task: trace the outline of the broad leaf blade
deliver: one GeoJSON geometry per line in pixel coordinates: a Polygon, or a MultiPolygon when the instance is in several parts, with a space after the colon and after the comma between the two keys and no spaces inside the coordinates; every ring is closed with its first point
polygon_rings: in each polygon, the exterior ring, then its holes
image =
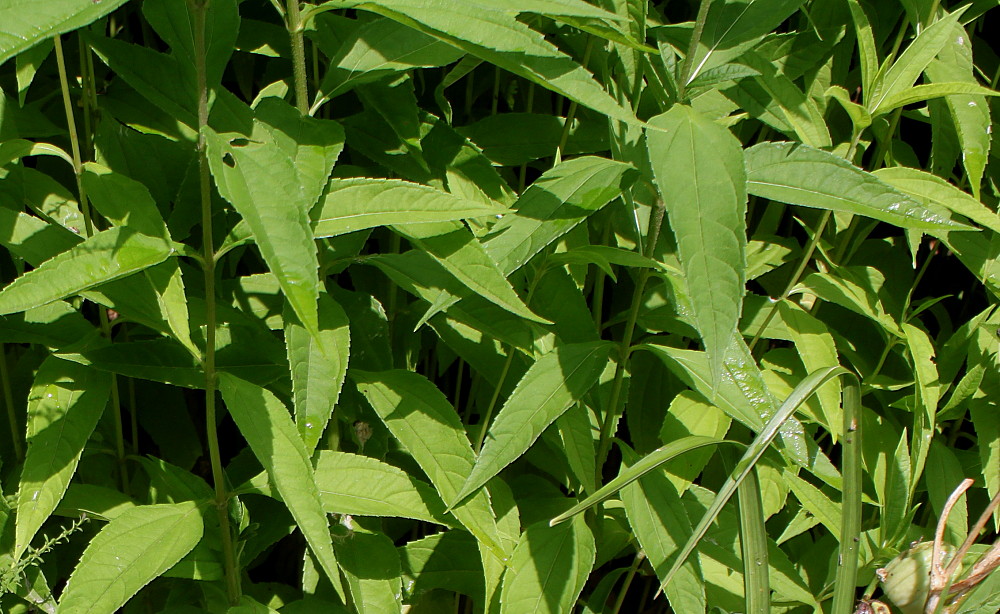
{"type": "Polygon", "coordinates": [[[649,122],[665,132],[647,131],[647,146],[654,173],[678,247],[678,252],[689,291],[694,320],[709,356],[713,381],[721,379],[725,352],[737,328],[745,292],[747,183],[740,143],[730,132],[688,107],[679,105],[649,122]]]}
{"type": "Polygon", "coordinates": [[[20,481],[13,558],[17,559],[25,552],[35,534],[60,502],[76,469],[86,443],[103,412],[111,391],[111,375],[82,365],[49,356],[38,370],[28,400],[28,446],[20,481]]]}
{"type": "Polygon", "coordinates": [[[596,556],[595,538],[581,516],[570,522],[553,527],[541,522],[530,526],[522,534],[511,558],[510,567],[505,577],[501,594],[501,614],[517,614],[528,612],[557,614],[571,611],[593,567],[596,556]]]}
{"type": "Polygon", "coordinates": [[[606,365],[611,347],[606,341],[559,346],[535,362],[520,380],[491,426],[481,453],[458,494],[448,501],[453,506],[481,487],[504,468],[523,454],[535,441],[543,431],[585,394],[594,384],[606,365]]]}
{"type": "Polygon", "coordinates": [[[144,586],[165,572],[193,549],[202,538],[204,528],[200,510],[195,502],[183,502],[178,504],[148,505],[127,509],[106,525],[89,544],[68,582],[59,604],[59,612],[66,614],[113,614],[144,586]]]}
{"type": "Polygon", "coordinates": [[[113,11],[126,2],[126,0],[106,0],[99,2],[92,0],[50,0],[40,3],[35,0],[8,0],[0,9],[0,21],[4,26],[0,33],[0,64],[42,41],[56,35],[79,29],[113,11]]]}

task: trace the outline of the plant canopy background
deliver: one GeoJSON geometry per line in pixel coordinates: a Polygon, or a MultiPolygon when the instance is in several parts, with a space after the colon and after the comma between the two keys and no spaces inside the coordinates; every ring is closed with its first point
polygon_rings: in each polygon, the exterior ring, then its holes
{"type": "MultiPolygon", "coordinates": [[[[974,528],[965,570],[997,539],[1000,512],[974,521],[1000,489],[1000,311],[1000,165],[992,147],[1000,57],[982,37],[996,27],[992,1],[728,0],[337,0],[315,4],[273,0],[0,0],[0,381],[6,418],[0,422],[0,611],[12,613],[390,613],[853,612],[858,599],[880,598],[876,570],[940,526],[952,553],[974,528]]],[[[987,614],[1000,609],[1000,574],[993,573],[939,611],[987,614]]],[[[923,611],[924,593],[898,581],[884,592],[904,614],[923,611]]]]}

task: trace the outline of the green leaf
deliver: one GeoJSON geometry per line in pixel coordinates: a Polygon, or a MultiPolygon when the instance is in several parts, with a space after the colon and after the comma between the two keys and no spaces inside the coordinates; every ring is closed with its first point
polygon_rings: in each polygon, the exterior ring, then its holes
{"type": "Polygon", "coordinates": [[[737,1],[715,2],[710,7],[696,52],[690,61],[691,68],[687,85],[702,72],[713,67],[722,65],[739,56],[747,49],[757,43],[765,35],[771,32],[796,11],[803,2],[799,0],[741,0],[737,1]]]}
{"type": "MultiPolygon", "coordinates": [[[[191,4],[174,2],[167,0],[151,0],[143,2],[142,9],[143,15],[159,36],[170,46],[172,55],[181,60],[180,65],[194,80],[197,52],[194,29],[195,16],[191,4]]],[[[206,13],[204,56],[207,86],[213,90],[220,81],[224,70],[234,50],[240,23],[236,0],[213,0],[211,7],[206,13]]]]}
{"type": "Polygon", "coordinates": [[[127,228],[117,227],[100,232],[81,243],[47,260],[35,269],[19,277],[0,291],[0,315],[20,312],[77,294],[101,284],[127,276],[164,261],[173,251],[169,244],[162,239],[155,239],[127,228]]]}
{"type": "Polygon", "coordinates": [[[333,409],[337,403],[347,370],[350,352],[350,334],[348,317],[341,306],[326,293],[319,296],[318,316],[319,331],[317,336],[310,335],[300,323],[294,313],[286,313],[284,317],[287,354],[292,376],[293,400],[297,427],[309,455],[315,449],[332,415],[333,409]]]}
{"type": "MultiPolygon", "coordinates": [[[[628,519],[630,527],[658,577],[662,580],[668,569],[667,564],[670,557],[691,533],[692,525],[677,491],[665,474],[651,471],[622,489],[621,497],[628,519]]],[[[665,591],[672,608],[679,612],[704,612],[707,608],[704,583],[701,579],[701,569],[696,559],[687,562],[665,591]]],[[[631,470],[630,466],[623,466],[621,473],[625,474],[631,470]]],[[[632,458],[631,466],[636,463],[632,458]]]]}
{"type": "Polygon", "coordinates": [[[873,90],[866,93],[865,102],[873,117],[895,108],[889,102],[906,90],[911,89],[926,67],[946,44],[951,36],[953,28],[964,11],[963,7],[937,21],[920,32],[907,48],[890,67],[883,65],[875,78],[873,90]]]}
{"type": "Polygon", "coordinates": [[[836,539],[840,540],[842,525],[842,515],[840,505],[833,501],[819,489],[791,472],[787,471],[783,475],[783,479],[799,501],[803,509],[821,522],[836,539]]]}
{"type": "Polygon", "coordinates": [[[751,194],[779,202],[861,215],[909,229],[930,231],[963,229],[968,227],[952,219],[947,210],[934,204],[919,202],[834,154],[791,142],[765,142],[746,149],[747,189],[751,194]]]}
{"type": "Polygon", "coordinates": [[[876,44],[870,22],[859,0],[847,0],[858,43],[861,67],[862,89],[866,97],[873,95],[876,87],[876,75],[878,71],[879,63],[876,44]]]}
{"type": "Polygon", "coordinates": [[[533,313],[522,301],[492,258],[467,227],[457,222],[442,222],[434,224],[397,225],[393,228],[408,238],[410,242],[427,253],[465,286],[480,296],[520,317],[543,324],[550,324],[551,322],[533,313]]]}
{"type": "Polygon", "coordinates": [[[85,445],[103,412],[111,391],[111,379],[109,375],[88,367],[50,356],[43,362],[36,375],[28,398],[27,452],[20,478],[13,557],[16,561],[25,552],[35,534],[62,499],[76,470],[85,445]]]}
{"type": "MultiPolygon", "coordinates": [[[[439,389],[423,376],[408,371],[396,370],[371,373],[352,369],[350,375],[357,383],[359,389],[378,414],[394,437],[402,443],[427,476],[444,501],[454,501],[475,462],[475,456],[459,417],[439,389]]],[[[501,557],[505,556],[497,530],[495,518],[486,491],[482,491],[450,511],[473,535],[501,557]]]]}
{"type": "Polygon", "coordinates": [[[230,414],[257,458],[267,471],[270,480],[277,489],[322,568],[334,586],[339,588],[341,583],[326,517],[323,509],[307,451],[286,408],[271,392],[227,373],[219,373],[219,388],[230,414]]]}
{"type": "Polygon", "coordinates": [[[492,229],[485,241],[486,250],[506,275],[516,271],[535,255],[621,194],[634,178],[634,170],[627,164],[598,157],[581,157],[563,162],[549,170],[533,182],[521,195],[514,206],[515,212],[504,216],[492,229]]]}
{"type": "Polygon", "coordinates": [[[221,135],[206,128],[209,162],[220,193],[233,205],[250,227],[264,259],[305,328],[313,334],[318,334],[318,260],[308,213],[319,197],[343,145],[343,130],[336,122],[303,117],[292,107],[277,98],[267,98],[256,107],[252,133],[247,137],[233,134],[221,135]]]}
{"type": "Polygon", "coordinates": [[[922,170],[898,166],[889,168],[884,168],[874,173],[876,177],[917,200],[933,203],[965,217],[995,232],[1000,232],[1000,215],[977,200],[942,178],[922,170]]]}
{"type": "MultiPolygon", "coordinates": [[[[821,368],[835,366],[840,364],[834,340],[827,327],[822,321],[812,316],[797,304],[786,299],[779,304],[779,312],[782,319],[786,324],[792,336],[792,342],[807,372],[811,373],[821,368]]],[[[840,381],[836,379],[821,387],[817,394],[822,412],[821,419],[835,441],[840,437],[841,413],[840,403],[841,393],[840,381]]]]}
{"type": "Polygon", "coordinates": [[[124,4],[126,0],[105,0],[97,3],[92,0],[55,0],[47,1],[42,5],[32,0],[7,0],[0,8],[0,23],[6,24],[0,32],[0,63],[32,47],[45,39],[81,28],[111,12],[124,4]]]}
{"type": "Polygon", "coordinates": [[[169,241],[170,236],[165,223],[153,199],[145,185],[99,164],[89,162],[84,165],[81,180],[89,198],[97,210],[115,226],[126,226],[130,229],[139,233],[169,241]]]}
{"type": "Polygon", "coordinates": [[[99,329],[86,320],[81,313],[62,300],[22,312],[0,317],[0,342],[37,344],[67,352],[78,351],[104,343],[99,329]]]}
{"type": "Polygon", "coordinates": [[[558,346],[535,362],[520,380],[491,425],[481,452],[458,494],[448,499],[450,506],[454,506],[481,487],[508,465],[527,451],[544,430],[584,395],[596,382],[607,363],[611,345],[605,341],[558,346]]]}
{"type": "Polygon", "coordinates": [[[91,541],[69,579],[59,604],[59,612],[66,614],[113,614],[144,586],[168,570],[196,546],[202,537],[204,528],[200,510],[193,501],[174,504],[140,506],[126,510],[106,525],[91,541]]]}
{"type": "Polygon", "coordinates": [[[581,517],[552,528],[545,523],[537,523],[528,527],[522,534],[511,558],[510,567],[504,579],[501,596],[501,614],[517,614],[527,612],[556,614],[571,611],[594,565],[596,554],[594,538],[585,520],[581,517]]]}
{"type": "MultiPolygon", "coordinates": [[[[563,135],[566,119],[558,116],[533,113],[502,113],[489,116],[456,130],[482,149],[484,154],[498,165],[514,166],[555,155],[563,135]]],[[[562,152],[564,156],[598,152],[608,148],[608,137],[606,128],[602,123],[591,118],[577,118],[571,122],[562,152]]]]}
{"type": "Polygon", "coordinates": [[[355,532],[346,538],[337,541],[335,546],[340,567],[344,574],[353,599],[358,608],[359,614],[387,614],[401,611],[401,571],[400,558],[391,540],[383,534],[355,532]]]}
{"type": "MultiPolygon", "coordinates": [[[[316,462],[315,477],[324,511],[328,513],[364,516],[409,518],[451,526],[454,522],[445,518],[445,506],[435,491],[427,484],[410,476],[398,468],[373,458],[342,452],[319,450],[316,462]]],[[[274,492],[266,473],[261,473],[237,491],[259,493],[280,498],[280,493],[274,492]]]]}
{"type": "Polygon", "coordinates": [[[924,101],[949,96],[999,96],[1000,92],[987,88],[977,84],[961,82],[945,82],[919,85],[906,89],[883,101],[878,112],[884,113],[897,108],[924,101]]]}
{"type": "Polygon", "coordinates": [[[670,443],[650,453],[621,471],[618,476],[568,510],[551,519],[549,525],[555,525],[575,516],[614,495],[628,485],[644,476],[668,461],[686,452],[708,446],[713,446],[722,443],[739,443],[710,437],[696,436],[689,436],[670,443]]]}
{"type": "Polygon", "coordinates": [[[665,202],[667,215],[678,246],[678,253],[687,283],[694,320],[709,357],[713,386],[721,379],[725,352],[736,330],[741,312],[746,280],[746,230],[747,182],[740,143],[729,131],[688,107],[678,105],[649,122],[664,132],[647,131],[646,143],[657,184],[665,202]]]}
{"type": "MultiPolygon", "coordinates": [[[[528,9],[495,2],[471,4],[460,0],[375,0],[371,2],[352,1],[340,5],[376,12],[434,37],[609,117],[635,125],[640,123],[630,111],[616,103],[586,69],[546,40],[543,35],[515,19],[517,13],[528,9]]],[[[574,14],[583,7],[592,15],[608,15],[603,11],[583,2],[547,2],[547,8],[572,7],[574,14]]]]}

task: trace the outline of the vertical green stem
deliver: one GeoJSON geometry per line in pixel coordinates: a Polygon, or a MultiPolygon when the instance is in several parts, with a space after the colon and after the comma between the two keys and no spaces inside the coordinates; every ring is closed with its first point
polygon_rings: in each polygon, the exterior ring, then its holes
{"type": "Polygon", "coordinates": [[[696,19],[689,46],[682,65],[680,78],[678,81],[678,99],[683,101],[686,92],[686,88],[691,78],[693,59],[697,51],[711,4],[711,0],[702,0],[696,19]]]}
{"type": "MultiPolygon", "coordinates": [[[[557,149],[556,160],[561,160],[564,154],[565,148],[578,107],[578,103],[574,100],[570,102],[557,149]]],[[[594,38],[588,35],[582,62],[582,66],[587,69],[594,44],[594,38]]]]}
{"type": "Polygon", "coordinates": [[[12,441],[12,448],[15,454],[15,457],[19,463],[24,460],[24,450],[19,436],[20,428],[16,415],[7,363],[6,351],[4,345],[0,343],[0,385],[2,385],[4,401],[6,405],[12,441]]]}
{"type": "Polygon", "coordinates": [[[293,73],[296,105],[299,111],[304,115],[308,114],[309,109],[306,70],[304,43],[304,25],[301,18],[300,8],[298,0],[287,0],[286,7],[286,24],[291,43],[293,68],[293,73]]]}
{"type": "MultiPolygon", "coordinates": [[[[602,424],[597,455],[597,466],[596,484],[603,484],[602,470],[610,448],[613,429],[620,411],[619,407],[623,402],[622,392],[624,383],[624,377],[631,348],[632,340],[645,286],[651,274],[651,269],[646,268],[639,272],[619,352],[611,393],[602,424]]],[[[658,199],[652,211],[645,251],[646,257],[652,257],[661,227],[665,211],[665,205],[662,199],[658,199]]]]}
{"type": "Polygon", "coordinates": [[[205,26],[209,0],[188,0],[193,10],[196,68],[198,92],[198,115],[199,133],[197,146],[199,162],[199,178],[201,206],[206,328],[204,354],[202,361],[205,380],[206,430],[215,495],[215,505],[218,517],[223,550],[227,597],[232,605],[238,604],[241,592],[233,537],[231,532],[228,510],[229,494],[227,490],[218,439],[216,415],[216,390],[217,386],[215,364],[216,318],[215,271],[216,261],[213,240],[210,175],[207,156],[206,133],[208,122],[208,91],[206,61],[205,26]]]}
{"type": "Polygon", "coordinates": [[[640,565],[645,558],[645,553],[640,550],[635,556],[633,561],[628,570],[618,595],[611,611],[611,614],[618,614],[620,611],[628,591],[640,565]]]}
{"type": "MultiPolygon", "coordinates": [[[[85,225],[85,236],[90,237],[96,230],[85,187],[82,180],[83,164],[79,134],[77,130],[73,104],[70,92],[65,58],[61,41],[61,37],[57,35],[54,39],[54,43],[65,115],[70,139],[73,167],[78,193],[79,202],[85,225]]],[[[112,406],[115,431],[115,442],[116,456],[123,493],[129,494],[129,482],[125,455],[123,427],[117,377],[112,375],[112,406]]],[[[110,323],[106,308],[99,307],[99,318],[102,332],[110,341],[112,337],[110,323]]],[[[84,97],[89,96],[85,90],[84,97]]]]}

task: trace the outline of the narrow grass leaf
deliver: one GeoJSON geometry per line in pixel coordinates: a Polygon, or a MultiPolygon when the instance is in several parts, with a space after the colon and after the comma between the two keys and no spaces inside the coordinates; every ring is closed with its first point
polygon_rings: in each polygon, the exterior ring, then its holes
{"type": "MultiPolygon", "coordinates": [[[[423,376],[407,371],[397,370],[372,373],[351,369],[350,376],[393,435],[410,453],[429,479],[443,500],[447,502],[454,501],[475,462],[475,456],[458,415],[438,388],[423,376]]],[[[486,491],[481,492],[450,511],[481,542],[502,557],[507,556],[501,546],[494,515],[486,491]]]]}
{"type": "Polygon", "coordinates": [[[318,297],[318,335],[309,334],[293,312],[287,309],[284,315],[285,331],[285,343],[292,377],[293,397],[296,424],[308,454],[312,454],[329,422],[345,379],[350,355],[350,333],[348,317],[341,306],[326,293],[318,297]]]}
{"type": "Polygon", "coordinates": [[[607,341],[559,346],[535,362],[520,380],[492,424],[478,459],[458,493],[448,500],[450,506],[454,506],[476,491],[508,465],[527,451],[544,430],[584,395],[595,383],[607,364],[611,346],[607,341]]]}
{"type": "Polygon", "coordinates": [[[511,558],[510,567],[504,578],[501,596],[501,614],[517,614],[527,612],[556,614],[571,611],[591,572],[595,561],[596,551],[594,537],[583,518],[579,517],[570,522],[551,527],[544,523],[537,523],[528,527],[522,534],[511,558]]]}
{"type": "Polygon", "coordinates": [[[746,150],[747,188],[751,194],[779,202],[861,215],[909,229],[930,231],[939,230],[954,230],[969,227],[952,219],[948,210],[934,204],[917,201],[836,155],[803,145],[789,142],[763,142],[746,150]]]}
{"type": "Polygon", "coordinates": [[[676,558],[661,584],[661,588],[667,585],[699,543],[739,485],[776,437],[782,424],[790,418],[800,405],[830,378],[851,373],[841,367],[830,367],[811,374],[800,382],[754,440],[720,489],[684,547],[676,558]]]}
{"type": "Polygon", "coordinates": [[[90,542],[69,579],[60,600],[58,611],[62,614],[113,614],[144,586],[168,570],[192,550],[202,538],[204,527],[201,512],[194,501],[171,504],[139,506],[126,510],[106,525],[90,542]]]}
{"type": "Polygon", "coordinates": [[[654,173],[678,247],[678,252],[688,287],[693,317],[709,357],[713,386],[721,380],[726,350],[736,330],[745,293],[747,184],[740,143],[730,132],[689,107],[679,105],[649,122],[664,131],[648,131],[646,137],[647,147],[654,173]]]}
{"type": "Polygon", "coordinates": [[[356,532],[343,539],[337,540],[335,547],[340,567],[343,572],[352,597],[360,614],[389,614],[401,612],[402,576],[400,557],[391,539],[380,533],[356,532]]]}
{"type": "Polygon", "coordinates": [[[77,294],[101,284],[127,276],[157,264],[167,259],[172,251],[170,245],[162,239],[155,239],[127,228],[116,227],[100,232],[79,244],[47,260],[33,270],[22,275],[6,286],[0,293],[0,315],[20,312],[77,294]]]}
{"type": "Polygon", "coordinates": [[[85,445],[103,412],[111,391],[111,376],[95,369],[51,356],[43,362],[36,375],[28,396],[27,452],[20,478],[13,555],[15,561],[24,553],[36,533],[62,499],[76,470],[85,445]]]}
{"type": "Polygon", "coordinates": [[[689,451],[722,443],[739,443],[710,437],[696,436],[688,436],[668,444],[650,453],[620,472],[618,476],[594,492],[565,512],[558,515],[550,520],[550,525],[555,525],[573,517],[613,496],[626,486],[674,458],[689,451]]]}
{"type": "Polygon", "coordinates": [[[757,472],[754,468],[737,487],[740,527],[740,540],[743,568],[745,610],[746,614],[769,614],[771,610],[771,596],[768,555],[768,539],[761,499],[760,485],[757,478],[757,472]]]}
{"type": "Polygon", "coordinates": [[[325,513],[321,505],[319,493],[306,449],[286,408],[271,392],[232,375],[222,372],[219,376],[219,388],[230,414],[256,457],[267,471],[270,479],[281,496],[310,547],[332,584],[341,592],[341,582],[325,513]]]}
{"type": "Polygon", "coordinates": [[[78,29],[110,13],[125,3],[126,0],[112,0],[96,3],[91,0],[53,0],[40,4],[32,0],[8,0],[0,9],[0,23],[6,24],[0,31],[0,64],[48,38],[78,29]]]}

